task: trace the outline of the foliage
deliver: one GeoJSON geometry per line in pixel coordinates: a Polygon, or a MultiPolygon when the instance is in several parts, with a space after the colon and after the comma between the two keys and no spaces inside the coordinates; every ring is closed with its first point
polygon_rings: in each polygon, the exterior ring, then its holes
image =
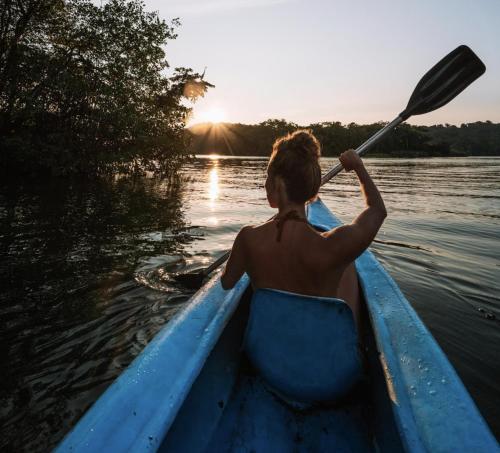
{"type": "Polygon", "coordinates": [[[489,121],[484,122],[478,122],[462,124],[459,127],[451,125],[440,125],[429,128],[428,133],[431,139],[430,143],[435,146],[447,146],[450,154],[455,155],[500,155],[500,124],[496,124],[489,121]]]}
{"type": "MultiPolygon", "coordinates": [[[[402,157],[492,155],[500,155],[500,125],[488,121],[463,124],[459,127],[451,125],[421,126],[410,125],[405,123],[397,127],[395,131],[387,136],[370,151],[370,155],[402,157]]],[[[202,154],[216,152],[222,154],[247,155],[269,155],[275,139],[302,126],[282,120],[268,120],[256,125],[252,125],[225,123],[216,125],[204,124],[194,126],[188,131],[192,139],[191,149],[194,154],[202,154]]],[[[312,130],[322,144],[322,153],[326,156],[337,156],[343,151],[349,148],[356,148],[381,128],[385,124],[380,122],[366,125],[350,124],[344,125],[339,122],[324,122],[304,126],[312,130]]]]}
{"type": "Polygon", "coordinates": [[[177,38],[176,29],[180,24],[177,18],[168,24],[155,13],[147,12],[141,0],[110,0],[100,6],[89,0],[3,0],[0,10],[0,163],[17,168],[24,167],[30,170],[43,170],[58,174],[74,173],[95,174],[149,170],[169,174],[182,160],[187,143],[183,129],[189,109],[181,102],[186,96],[192,100],[204,94],[211,85],[189,68],[176,68],[168,78],[169,67],[163,47],[168,41],[177,38]]]}

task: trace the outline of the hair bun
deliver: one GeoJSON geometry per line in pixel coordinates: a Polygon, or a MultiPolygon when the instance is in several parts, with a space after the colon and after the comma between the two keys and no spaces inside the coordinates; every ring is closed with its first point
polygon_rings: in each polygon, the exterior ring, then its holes
{"type": "Polygon", "coordinates": [[[271,177],[280,176],[284,181],[287,194],[290,200],[297,203],[303,203],[315,197],[319,189],[321,182],[321,170],[319,162],[320,152],[320,143],[310,130],[298,130],[290,134],[277,140],[273,145],[273,149],[268,167],[268,173],[271,177]]]}
{"type": "Polygon", "coordinates": [[[319,159],[321,153],[319,142],[310,130],[297,130],[286,137],[283,144],[286,144],[286,149],[298,156],[313,160],[319,159]]]}

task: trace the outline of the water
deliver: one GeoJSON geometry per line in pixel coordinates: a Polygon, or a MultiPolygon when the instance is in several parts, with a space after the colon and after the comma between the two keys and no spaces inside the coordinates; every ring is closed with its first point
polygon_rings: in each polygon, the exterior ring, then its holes
{"type": "MultiPolygon", "coordinates": [[[[263,186],[266,161],[258,158],[202,158],[185,167],[181,180],[167,184],[146,178],[87,184],[44,182],[36,184],[7,183],[0,188],[0,373],[0,451],[45,451],[53,447],[82,414],[191,295],[169,278],[169,272],[202,267],[231,247],[235,235],[242,225],[266,220],[274,212],[267,207],[263,186]]],[[[500,158],[450,159],[365,159],[383,194],[390,215],[371,248],[396,281],[452,362],[496,435],[500,437],[500,218],[500,158]]],[[[321,190],[323,201],[345,221],[350,221],[363,206],[354,176],[342,174],[321,190]]],[[[325,170],[335,161],[324,159],[325,170]]]]}

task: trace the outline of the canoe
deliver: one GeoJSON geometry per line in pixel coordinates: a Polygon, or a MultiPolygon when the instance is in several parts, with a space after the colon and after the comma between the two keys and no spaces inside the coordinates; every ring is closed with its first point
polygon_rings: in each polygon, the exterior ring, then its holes
{"type": "MultiPolygon", "coordinates": [[[[91,407],[55,449],[59,452],[95,452],[99,451],[223,452],[381,451],[386,452],[499,452],[500,448],[464,386],[446,357],[393,280],[369,250],[355,261],[366,309],[366,350],[369,382],[364,390],[336,404],[298,408],[284,402],[269,390],[262,378],[249,364],[242,347],[249,315],[252,290],[246,275],[229,291],[222,290],[219,273],[210,279],[153,339],[144,350],[91,407]]],[[[341,223],[319,199],[308,206],[308,220],[319,230],[328,230],[341,223]]]]}

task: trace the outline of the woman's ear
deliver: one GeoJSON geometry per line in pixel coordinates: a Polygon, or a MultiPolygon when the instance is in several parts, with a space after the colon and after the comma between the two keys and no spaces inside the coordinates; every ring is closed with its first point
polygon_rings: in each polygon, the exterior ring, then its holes
{"type": "Polygon", "coordinates": [[[276,176],[275,179],[274,183],[275,185],[275,189],[278,194],[279,200],[280,203],[288,201],[287,200],[285,183],[281,176],[276,176]]]}
{"type": "Polygon", "coordinates": [[[274,176],[271,181],[272,204],[270,199],[268,195],[268,197],[271,207],[275,208],[279,208],[280,205],[284,205],[288,202],[288,198],[286,192],[286,187],[283,179],[279,176],[274,176]]]}
{"type": "Polygon", "coordinates": [[[278,206],[279,198],[279,194],[277,193],[276,186],[276,178],[274,178],[268,174],[265,184],[265,186],[268,202],[271,208],[277,208],[278,206]]]}

